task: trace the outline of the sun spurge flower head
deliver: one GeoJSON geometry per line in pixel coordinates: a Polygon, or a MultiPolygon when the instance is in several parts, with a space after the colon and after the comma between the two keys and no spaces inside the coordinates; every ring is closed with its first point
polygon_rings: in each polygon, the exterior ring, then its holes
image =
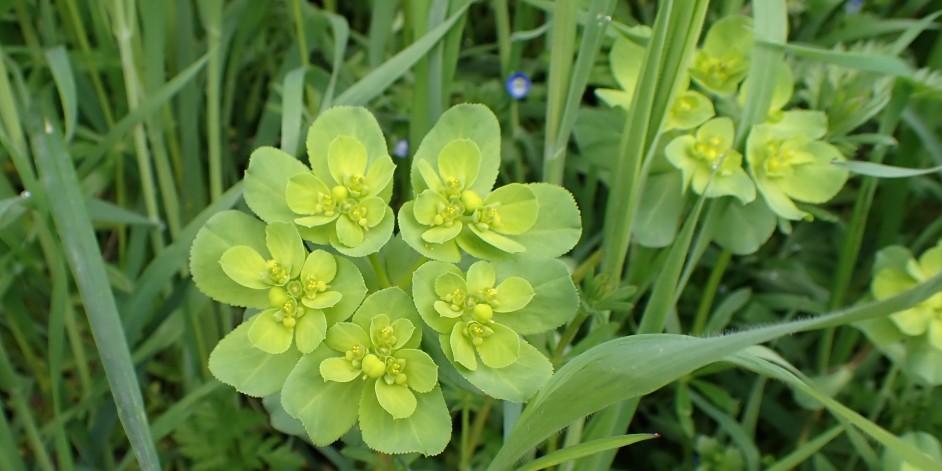
{"type": "Polygon", "coordinates": [[[491,396],[517,402],[526,401],[549,377],[552,369],[544,356],[519,336],[544,332],[563,324],[576,312],[578,297],[565,264],[557,260],[527,260],[495,263],[480,261],[472,264],[465,273],[454,265],[442,262],[428,262],[417,270],[413,278],[413,297],[423,320],[439,334],[439,341],[446,357],[467,380],[491,396]]]}
{"type": "Polygon", "coordinates": [[[496,118],[490,110],[480,105],[458,105],[445,113],[419,146],[414,158],[411,177],[415,200],[405,203],[399,213],[400,227],[404,240],[414,249],[426,257],[453,262],[461,261],[461,250],[481,259],[494,260],[518,257],[556,257],[571,249],[581,233],[578,211],[571,195],[561,187],[545,184],[510,184],[492,191],[500,163],[500,131],[496,118]]]}
{"type": "Polygon", "coordinates": [[[773,124],[762,124],[754,127],[748,136],[746,158],[758,188],[771,209],[783,218],[797,220],[810,215],[796,207],[792,200],[815,204],[823,203],[833,198],[846,182],[849,173],[846,168],[832,164],[836,161],[844,161],[844,157],[836,147],[820,140],[825,135],[827,119],[822,112],[800,110],[784,112],[781,119],[773,124]]]}
{"type": "MultiPolygon", "coordinates": [[[[612,72],[621,89],[596,88],[595,94],[610,106],[629,109],[631,105],[643,63],[645,51],[643,47],[634,43],[623,37],[618,37],[609,55],[609,60],[612,72]]],[[[669,109],[663,126],[664,130],[694,128],[701,124],[715,115],[715,111],[712,101],[701,93],[689,89],[689,76],[681,84],[680,90],[669,109]]]]}
{"type": "Polygon", "coordinates": [[[664,152],[669,162],[682,171],[685,187],[689,185],[697,194],[703,194],[709,198],[729,195],[737,197],[744,205],[755,199],[755,186],[742,166],[742,155],[732,147],[735,135],[732,120],[726,117],[712,119],[699,127],[694,135],[685,135],[677,137],[668,144],[664,152]]]}
{"type": "MultiPolygon", "coordinates": [[[[925,251],[917,260],[906,252],[905,258],[893,266],[886,267],[877,272],[871,286],[872,293],[877,300],[885,299],[916,286],[942,271],[942,240],[936,246],[925,251]]],[[[931,347],[942,352],[942,291],[910,309],[891,314],[890,318],[899,330],[904,334],[911,337],[925,337],[931,347]]]]}
{"type": "Polygon", "coordinates": [[[302,238],[320,244],[329,244],[344,255],[361,256],[378,251],[391,235],[395,218],[388,205],[392,192],[394,165],[386,147],[386,141],[374,117],[362,107],[335,107],[321,114],[310,128],[306,139],[310,169],[280,150],[268,147],[260,148],[253,153],[246,176],[245,202],[264,220],[293,222],[298,225],[302,238]]]}
{"type": "Polygon", "coordinates": [[[707,33],[703,45],[695,54],[692,65],[689,69],[691,77],[706,90],[721,96],[727,96],[735,93],[741,81],[746,77],[750,64],[753,41],[752,26],[752,19],[744,16],[730,16],[721,19],[714,23],[707,33]]]}
{"type": "Polygon", "coordinates": [[[210,356],[209,369],[218,379],[249,395],[264,396],[277,392],[301,355],[314,351],[324,340],[328,327],[349,318],[366,294],[366,286],[360,273],[354,264],[318,249],[309,254],[293,225],[285,222],[266,224],[239,211],[224,211],[212,217],[196,236],[191,252],[191,270],[196,286],[212,298],[225,303],[259,309],[263,312],[248,319],[220,341],[210,356]]]}
{"type": "Polygon", "coordinates": [[[350,322],[337,323],[329,331],[324,346],[301,360],[287,379],[282,395],[283,406],[288,413],[302,421],[313,442],[319,445],[329,444],[348,431],[359,420],[364,441],[373,449],[387,453],[420,452],[427,455],[439,454],[450,439],[450,418],[438,382],[438,368],[429,355],[419,349],[422,333],[420,319],[410,297],[396,287],[374,293],[368,297],[350,322]]]}

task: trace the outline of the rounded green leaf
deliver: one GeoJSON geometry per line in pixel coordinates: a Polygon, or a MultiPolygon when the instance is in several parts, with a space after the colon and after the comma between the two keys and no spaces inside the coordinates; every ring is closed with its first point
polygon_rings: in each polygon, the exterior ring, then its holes
{"type": "Polygon", "coordinates": [[[912,288],[917,284],[909,275],[902,271],[897,269],[890,268],[881,270],[875,276],[871,286],[871,290],[875,298],[879,300],[885,299],[912,288]]]}
{"type": "Polygon", "coordinates": [[[438,215],[439,209],[448,205],[448,200],[435,190],[428,189],[419,194],[416,199],[413,208],[414,216],[416,221],[425,226],[433,226],[435,216],[438,215]]]}
{"type": "Polygon", "coordinates": [[[330,144],[328,150],[328,166],[331,176],[336,184],[342,185],[346,185],[351,177],[356,176],[361,176],[365,178],[367,163],[367,152],[365,147],[356,139],[350,136],[345,135],[341,135],[334,138],[330,144]]]}
{"type": "Polygon", "coordinates": [[[665,247],[673,241],[677,233],[685,203],[683,173],[674,169],[661,173],[649,175],[645,182],[634,225],[633,240],[642,246],[656,248],[665,247]]]}
{"type": "Polygon", "coordinates": [[[269,354],[252,346],[248,333],[252,321],[250,320],[239,325],[216,345],[209,357],[209,370],[218,380],[233,387],[241,393],[255,397],[264,397],[278,392],[302,355],[295,349],[289,349],[283,353],[275,355],[269,354]]]}
{"type": "Polygon", "coordinates": [[[309,173],[310,169],[294,157],[278,149],[271,147],[260,147],[252,153],[245,175],[244,199],[251,210],[266,222],[279,221],[292,221],[296,215],[287,204],[286,197],[286,188],[290,179],[296,175],[309,173]]]}
{"type": "Polygon", "coordinates": [[[277,320],[275,316],[279,311],[278,309],[270,309],[261,313],[253,318],[248,332],[249,340],[253,346],[269,354],[277,354],[285,352],[290,348],[294,334],[293,329],[286,327],[282,321],[277,320]]]}
{"type": "Polygon", "coordinates": [[[444,450],[452,435],[450,415],[440,389],[436,387],[431,392],[415,394],[416,404],[415,411],[408,418],[396,419],[383,408],[372,391],[367,391],[360,396],[360,426],[364,442],[372,449],[388,454],[421,453],[427,456],[436,455],[444,450]]]}
{"type": "Polygon", "coordinates": [[[466,323],[462,321],[458,321],[453,327],[449,337],[448,344],[450,348],[451,355],[450,359],[469,370],[475,370],[478,366],[473,344],[469,338],[463,334],[466,327],[466,323]]]}
{"type": "Polygon", "coordinates": [[[349,322],[342,322],[333,326],[328,330],[325,342],[332,349],[338,352],[344,353],[351,350],[356,346],[369,347],[371,343],[370,335],[359,325],[349,322]]]}
{"type": "MultiPolygon", "coordinates": [[[[491,246],[503,252],[511,254],[519,253],[525,251],[526,247],[510,238],[488,229],[480,230],[476,225],[472,224],[468,226],[473,234],[491,246]]],[[[460,245],[473,255],[477,254],[461,244],[469,237],[460,237],[458,241],[460,245]]]]}
{"type": "Polygon", "coordinates": [[[412,415],[415,411],[417,405],[417,401],[415,395],[406,385],[388,384],[381,378],[376,380],[374,389],[377,400],[384,410],[390,414],[394,419],[405,419],[412,415]]]}
{"type": "MultiPolygon", "coordinates": [[[[496,273],[491,264],[482,261],[475,263],[468,268],[466,276],[467,280],[467,286],[466,290],[474,293],[480,290],[494,288],[496,283],[496,273]]],[[[437,292],[442,293],[437,288],[437,292]]]]}
{"type": "Polygon", "coordinates": [[[624,37],[618,36],[609,54],[609,61],[612,72],[618,84],[628,97],[629,103],[637,85],[644,61],[645,51],[644,47],[633,42],[624,37]]]}
{"type": "Polygon", "coordinates": [[[409,319],[401,318],[392,322],[394,334],[397,340],[392,346],[393,349],[400,349],[409,341],[416,330],[416,327],[409,319]]]}
{"type": "MultiPolygon", "coordinates": [[[[307,171],[293,176],[288,180],[285,190],[285,196],[288,207],[293,213],[310,215],[318,213],[317,204],[321,195],[330,195],[330,189],[318,178],[311,171],[307,171]]],[[[336,218],[336,214],[332,216],[317,215],[312,218],[302,218],[310,221],[312,225],[319,225],[324,224],[336,218]],[[314,224],[319,221],[323,221],[318,224],[314,224]]]]}
{"type": "Polygon", "coordinates": [[[754,253],[770,238],[776,228],[777,218],[762,199],[753,200],[750,204],[743,205],[738,201],[727,199],[717,203],[720,204],[714,216],[716,220],[707,225],[712,229],[712,239],[723,248],[737,255],[746,255],[754,253]]]}
{"type": "Polygon", "coordinates": [[[359,377],[362,373],[361,368],[353,366],[352,362],[342,357],[332,357],[324,360],[320,363],[319,370],[322,377],[325,381],[344,382],[350,382],[359,377]]]}
{"type": "Polygon", "coordinates": [[[559,186],[546,183],[535,183],[526,185],[536,196],[540,209],[536,221],[532,227],[524,233],[514,237],[514,240],[526,247],[525,251],[515,255],[513,258],[556,258],[570,251],[579,240],[582,232],[581,215],[573,197],[567,190],[559,186]]]}
{"type": "Polygon", "coordinates": [[[398,216],[400,231],[404,241],[415,250],[427,258],[455,263],[461,262],[461,254],[457,244],[454,240],[441,244],[436,244],[422,240],[422,235],[429,227],[418,222],[413,214],[415,201],[409,201],[402,206],[399,211],[398,216]]]}
{"type": "Polygon", "coordinates": [[[403,349],[395,353],[394,357],[398,359],[402,359],[406,360],[405,374],[407,375],[407,383],[410,388],[417,392],[422,393],[429,392],[434,388],[438,381],[438,367],[427,353],[417,349],[403,349]]]}
{"type": "MultiPolygon", "coordinates": [[[[462,284],[454,286],[462,286],[463,282],[460,270],[455,266],[446,262],[430,261],[422,265],[414,272],[412,280],[412,293],[415,305],[423,321],[439,333],[450,333],[456,320],[442,316],[436,308],[435,303],[440,301],[440,295],[436,291],[438,280],[447,275],[454,277],[462,284]]],[[[456,312],[455,317],[460,316],[461,312],[456,312]]],[[[441,288],[446,289],[447,285],[441,288]]]]}
{"type": "Polygon", "coordinates": [[[602,88],[596,88],[594,92],[596,96],[610,107],[621,107],[627,110],[630,106],[632,99],[632,95],[621,90],[602,88]]]}
{"type": "Polygon", "coordinates": [[[423,232],[421,238],[422,236],[423,241],[434,244],[443,244],[451,241],[456,238],[461,231],[463,226],[461,222],[456,221],[450,225],[445,225],[433,227],[423,232]]]}
{"type": "Polygon", "coordinates": [[[470,187],[474,182],[480,169],[481,161],[481,152],[476,143],[469,139],[456,139],[446,144],[439,153],[438,160],[438,167],[440,175],[446,182],[453,177],[460,183],[460,190],[470,187]]]}
{"type": "Polygon", "coordinates": [[[686,90],[678,95],[669,109],[665,124],[664,126],[665,130],[678,129],[691,129],[700,125],[715,116],[715,111],[712,101],[707,97],[701,93],[691,90],[686,90]]]}
{"type": "Polygon", "coordinates": [[[371,162],[367,170],[366,179],[369,189],[365,196],[368,197],[379,197],[385,204],[390,200],[394,173],[396,166],[388,155],[384,155],[379,157],[371,162]]]}
{"type": "Polygon", "coordinates": [[[326,337],[327,329],[326,319],[323,313],[319,310],[308,309],[303,316],[297,319],[295,327],[295,339],[297,347],[300,352],[305,354],[310,353],[316,349],[326,337]]]}
{"type": "Polygon", "coordinates": [[[317,281],[322,281],[329,283],[333,280],[337,273],[337,262],[333,255],[323,250],[315,250],[309,254],[305,260],[300,274],[302,283],[310,277],[317,281]]]}
{"type": "Polygon", "coordinates": [[[364,232],[362,228],[345,216],[341,216],[336,221],[336,236],[340,244],[349,248],[353,248],[359,246],[364,241],[364,232]]]}
{"type": "Polygon", "coordinates": [[[487,326],[493,330],[493,334],[485,338],[481,344],[476,347],[483,363],[490,368],[503,368],[515,362],[519,356],[520,344],[520,339],[517,333],[505,326],[497,323],[492,323],[487,326]]]}
{"type": "Polygon", "coordinates": [[[366,216],[365,216],[367,227],[372,228],[378,225],[385,218],[387,205],[380,197],[370,197],[359,202],[360,206],[366,210],[366,216]]]}
{"type": "Polygon", "coordinates": [[[338,136],[346,136],[360,143],[366,151],[367,168],[377,159],[389,158],[387,148],[386,140],[378,123],[372,114],[366,109],[362,107],[342,106],[329,109],[320,114],[308,130],[306,141],[306,146],[310,163],[315,175],[325,178],[331,175],[328,160],[330,146],[338,136]]]}
{"type": "Polygon", "coordinates": [[[303,305],[312,309],[319,309],[317,310],[328,308],[333,306],[340,302],[343,296],[340,292],[334,291],[327,291],[317,294],[313,299],[306,297],[300,298],[303,305]]]}
{"type": "Polygon", "coordinates": [[[530,291],[532,298],[523,306],[503,315],[505,302],[501,302],[499,308],[495,308],[495,321],[504,325],[523,335],[529,335],[548,331],[564,324],[574,316],[579,307],[579,297],[566,264],[559,260],[550,259],[546,260],[524,260],[513,262],[500,262],[493,265],[498,274],[499,286],[511,280],[526,280],[529,290],[519,286],[520,291],[530,291]]]}
{"type": "Polygon", "coordinates": [[[750,55],[753,39],[752,31],[753,25],[753,20],[747,16],[737,15],[730,15],[722,18],[713,23],[706,35],[703,45],[703,49],[715,55],[719,55],[733,51],[746,56],[750,55]]]}
{"type": "Polygon", "coordinates": [[[460,291],[466,294],[470,290],[464,279],[459,273],[448,271],[439,276],[434,282],[434,291],[439,299],[452,294],[456,291],[460,291]]]}
{"type": "Polygon", "coordinates": [[[290,278],[295,278],[300,274],[307,252],[300,237],[294,225],[288,222],[278,222],[277,221],[269,224],[266,228],[266,244],[274,260],[282,265],[288,272],[290,278]]]}
{"type": "Polygon", "coordinates": [[[814,156],[816,162],[803,165],[795,165],[793,174],[782,178],[775,183],[788,195],[795,200],[811,203],[824,203],[834,197],[847,181],[849,174],[848,170],[844,167],[833,165],[832,162],[845,160],[838,149],[832,145],[819,141],[806,142],[803,150],[814,156]]]}
{"type": "MultiPolygon", "coordinates": [[[[535,293],[532,287],[528,281],[519,277],[512,277],[504,280],[496,287],[497,295],[497,303],[494,307],[494,311],[500,313],[507,313],[517,311],[525,307],[532,299],[535,293]]],[[[568,271],[564,276],[569,277],[568,271]]]]}
{"type": "MultiPolygon", "coordinates": [[[[387,207],[384,208],[383,217],[379,223],[365,232],[362,241],[356,246],[351,246],[341,243],[336,235],[332,235],[330,239],[331,245],[342,254],[351,257],[362,257],[379,251],[391,237],[395,223],[395,217],[391,208],[387,207]]],[[[340,217],[338,222],[342,219],[346,219],[346,217],[340,217]]]]}
{"type": "Polygon", "coordinates": [[[927,332],[930,323],[936,316],[935,310],[924,304],[920,304],[909,309],[891,314],[890,318],[899,329],[903,333],[910,336],[921,336],[927,332]]]}
{"type": "MultiPolygon", "coordinates": [[[[489,396],[502,400],[519,403],[526,402],[543,387],[552,376],[553,372],[552,365],[547,358],[525,340],[520,340],[519,358],[511,365],[498,369],[492,368],[480,364],[476,370],[469,370],[456,365],[457,371],[473,385],[489,396]]],[[[444,347],[447,342],[442,342],[444,347]]],[[[446,351],[446,356],[451,354],[446,351]]]]}
{"type": "MultiPolygon", "coordinates": [[[[421,325],[421,319],[410,296],[397,287],[392,287],[370,294],[364,301],[351,320],[365,330],[370,331],[373,320],[376,316],[383,315],[388,316],[389,321],[392,325],[399,319],[406,319],[414,326],[421,325]]],[[[421,342],[421,329],[416,329],[402,348],[417,348],[421,342]]]]}
{"type": "Polygon", "coordinates": [[[282,392],[282,405],[288,414],[300,420],[312,441],[316,446],[325,446],[337,440],[356,424],[358,405],[355,399],[361,396],[365,383],[361,381],[340,382],[332,381],[324,381],[320,374],[319,364],[336,354],[323,346],[302,358],[286,380],[282,392]]]}
{"type": "Polygon", "coordinates": [[[342,296],[338,302],[332,306],[322,309],[326,317],[328,327],[349,318],[361,303],[367,291],[365,283],[359,270],[351,261],[344,258],[336,258],[337,265],[336,274],[330,284],[330,291],[340,293],[342,296]]]}
{"type": "Polygon", "coordinates": [[[522,234],[532,228],[538,217],[540,206],[532,190],[525,184],[512,183],[498,188],[485,199],[485,205],[497,205],[497,210],[500,216],[499,224],[494,225],[493,229],[503,234],[516,235],[522,234]]]}
{"type": "Polygon", "coordinates": [[[214,300],[236,306],[262,308],[268,308],[268,290],[249,289],[233,280],[224,272],[220,262],[222,255],[232,247],[247,246],[264,257],[269,254],[265,243],[265,227],[264,223],[242,212],[231,210],[221,212],[211,217],[199,231],[194,239],[190,254],[190,270],[195,284],[200,290],[214,300]]]}
{"type": "Polygon", "coordinates": [[[501,134],[497,118],[488,107],[478,104],[461,104],[453,107],[442,114],[439,120],[423,139],[415,153],[410,175],[414,194],[417,195],[429,187],[420,172],[418,162],[424,161],[438,168],[438,158],[445,146],[458,139],[466,139],[472,141],[478,148],[481,156],[480,169],[471,189],[481,195],[487,194],[494,185],[500,165],[501,146],[500,142],[501,134]]]}
{"type": "Polygon", "coordinates": [[[240,285],[242,289],[249,289],[260,290],[269,288],[271,284],[267,276],[268,268],[266,260],[255,250],[247,246],[238,246],[230,248],[223,253],[219,260],[219,264],[227,276],[240,285]]]}

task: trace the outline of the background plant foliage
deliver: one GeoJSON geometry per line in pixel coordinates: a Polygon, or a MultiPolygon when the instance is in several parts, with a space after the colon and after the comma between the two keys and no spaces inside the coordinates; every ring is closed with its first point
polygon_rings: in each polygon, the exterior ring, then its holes
{"type": "MultiPolygon", "coordinates": [[[[561,466],[566,469],[889,469],[942,467],[939,351],[933,323],[940,312],[937,244],[942,236],[942,144],[939,140],[942,54],[937,1],[647,1],[427,0],[340,2],[0,0],[0,391],[0,469],[204,469],[381,468],[469,469],[561,466]],[[270,386],[244,397],[209,374],[210,351],[251,312],[210,301],[192,282],[187,257],[197,233],[212,216],[234,208],[246,214],[241,181],[254,151],[301,157],[305,133],[316,117],[335,105],[363,105],[373,113],[396,167],[391,193],[381,195],[397,213],[427,185],[412,168],[413,156],[434,166],[443,142],[428,132],[455,103],[480,103],[492,110],[498,122],[476,124],[500,133],[499,147],[482,141],[498,173],[478,177],[482,192],[513,183],[548,182],[569,188],[581,209],[583,236],[553,271],[568,267],[582,300],[575,317],[521,333],[533,364],[551,363],[556,374],[524,405],[480,394],[496,384],[449,366],[438,373],[453,428],[444,452],[434,457],[376,454],[355,428],[330,446],[313,446],[270,386]],[[801,193],[801,184],[770,183],[760,147],[784,140],[793,151],[827,156],[821,170],[850,175],[840,189],[801,193]],[[817,129],[781,129],[794,112],[816,113],[817,129]],[[710,31],[714,23],[742,27],[743,34],[710,31]],[[765,202],[778,190],[795,206],[765,202]],[[826,170],[839,154],[847,163],[826,170]]],[[[429,265],[395,236],[379,256],[338,263],[361,272],[368,294],[395,285],[409,292],[412,276],[433,278],[468,266],[429,265]]],[[[262,198],[248,203],[255,211],[276,216],[292,208],[262,198]]],[[[283,174],[261,174],[276,181],[308,167],[302,158],[283,174]]],[[[423,331],[423,347],[436,346],[440,337],[430,328],[423,331]]],[[[436,365],[450,365],[445,353],[429,347],[436,365]]],[[[520,277],[546,273],[522,266],[520,277]]],[[[537,278],[530,283],[548,288],[553,280],[537,278]]],[[[283,380],[291,369],[265,372],[283,380]]],[[[238,304],[258,304],[250,292],[238,304]]],[[[262,234],[252,247],[266,251],[262,234]]],[[[376,230],[389,230],[391,213],[376,230]]],[[[383,141],[368,146],[382,154],[383,141]]]]}

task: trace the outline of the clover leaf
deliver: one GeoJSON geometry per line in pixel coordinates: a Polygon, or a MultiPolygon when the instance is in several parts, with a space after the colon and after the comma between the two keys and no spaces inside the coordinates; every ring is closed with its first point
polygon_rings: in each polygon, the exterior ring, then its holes
{"type": "Polygon", "coordinates": [[[755,197],[755,186],[742,166],[742,155],[733,148],[734,130],[732,120],[726,117],[713,119],[700,126],[694,135],[679,136],[670,142],[664,150],[668,161],[682,171],[685,187],[689,185],[695,192],[710,198],[729,195],[737,197],[744,204],[751,202],[755,197]]]}
{"type": "Polygon", "coordinates": [[[324,445],[333,442],[353,426],[358,419],[365,443],[376,450],[386,453],[420,452],[427,455],[439,454],[450,439],[450,418],[438,383],[438,368],[428,354],[418,349],[421,339],[421,320],[410,297],[398,288],[390,288],[371,294],[363,303],[351,321],[339,323],[330,328],[324,346],[302,359],[288,377],[282,395],[282,403],[287,412],[301,421],[315,444],[324,445]]]}

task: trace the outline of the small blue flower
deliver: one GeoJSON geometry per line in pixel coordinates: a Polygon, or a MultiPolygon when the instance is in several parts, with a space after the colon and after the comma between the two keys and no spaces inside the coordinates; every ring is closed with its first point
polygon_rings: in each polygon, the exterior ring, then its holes
{"type": "Polygon", "coordinates": [[[845,12],[849,14],[855,14],[859,13],[862,9],[864,4],[863,0],[848,0],[844,6],[845,12]]]}
{"type": "Polygon", "coordinates": [[[404,158],[408,156],[409,148],[409,144],[408,140],[404,139],[399,139],[395,144],[393,151],[393,155],[398,158],[404,158]]]}
{"type": "Polygon", "coordinates": [[[516,72],[509,77],[506,83],[506,88],[511,97],[518,100],[524,98],[528,93],[531,87],[531,81],[528,75],[522,72],[516,72]]]}

